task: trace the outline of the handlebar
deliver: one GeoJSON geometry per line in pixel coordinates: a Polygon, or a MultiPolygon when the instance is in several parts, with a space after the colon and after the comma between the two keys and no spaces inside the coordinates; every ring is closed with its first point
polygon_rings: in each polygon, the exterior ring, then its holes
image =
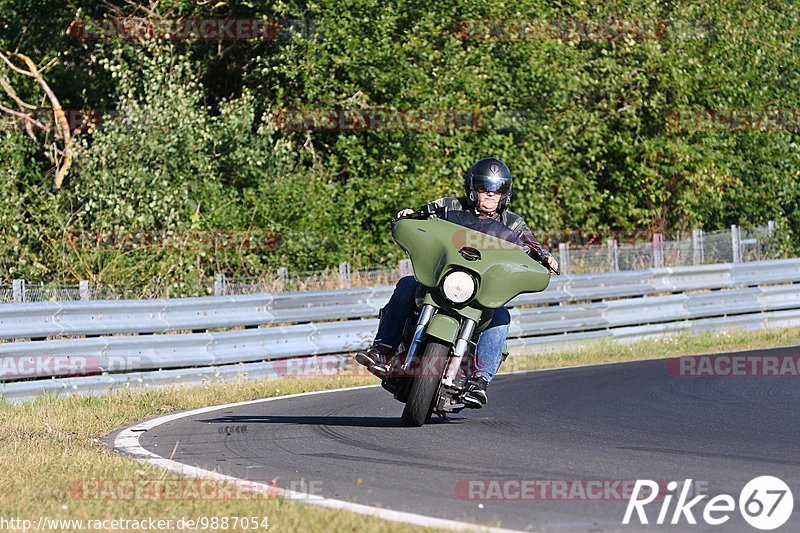
{"type": "MultiPolygon", "coordinates": [[[[435,208],[428,206],[423,206],[410,214],[399,217],[392,217],[391,221],[393,226],[398,221],[404,219],[426,220],[432,216],[441,216],[446,214],[447,210],[445,207],[435,208]]],[[[560,264],[557,269],[553,269],[542,255],[538,254],[535,250],[531,249],[528,253],[528,255],[547,269],[549,273],[554,273],[557,275],[561,275],[560,264]]]]}

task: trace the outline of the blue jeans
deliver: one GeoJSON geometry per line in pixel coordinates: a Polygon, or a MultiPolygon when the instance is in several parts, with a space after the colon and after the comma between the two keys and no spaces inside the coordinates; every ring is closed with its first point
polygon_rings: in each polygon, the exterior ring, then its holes
{"type": "MultiPolygon", "coordinates": [[[[413,276],[406,276],[399,280],[391,297],[384,310],[384,314],[376,334],[375,343],[382,343],[396,348],[402,340],[403,327],[406,321],[416,310],[415,293],[419,284],[413,276]]],[[[503,349],[510,323],[510,315],[506,307],[496,309],[493,318],[487,328],[480,333],[476,349],[474,376],[482,376],[491,381],[498,369],[501,362],[503,349]]]]}

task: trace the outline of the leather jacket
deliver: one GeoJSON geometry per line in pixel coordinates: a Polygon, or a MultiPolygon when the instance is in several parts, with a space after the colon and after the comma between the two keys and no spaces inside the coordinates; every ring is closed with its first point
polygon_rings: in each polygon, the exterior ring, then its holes
{"type": "MultiPolygon", "coordinates": [[[[547,267],[546,257],[551,255],[548,251],[544,250],[527,225],[522,217],[506,209],[500,213],[491,218],[503,224],[519,234],[528,254],[535,260],[547,267]]],[[[434,201],[421,208],[433,210],[444,208],[449,211],[455,210],[460,211],[468,211],[477,215],[479,214],[476,208],[470,207],[466,198],[445,197],[434,201]]]]}

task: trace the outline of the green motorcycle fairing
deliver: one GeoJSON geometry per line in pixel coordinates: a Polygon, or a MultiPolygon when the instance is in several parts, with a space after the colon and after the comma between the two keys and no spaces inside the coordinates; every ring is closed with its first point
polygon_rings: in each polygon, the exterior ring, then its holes
{"type": "Polygon", "coordinates": [[[424,220],[405,218],[395,222],[392,234],[395,241],[410,257],[415,277],[418,282],[430,289],[424,301],[439,308],[451,309],[460,315],[479,322],[480,331],[491,314],[483,311],[500,308],[519,294],[543,291],[547,288],[550,278],[548,270],[526,254],[522,248],[502,239],[444,220],[435,218],[424,220]],[[472,273],[477,281],[477,290],[475,296],[463,306],[457,306],[447,301],[438,289],[442,277],[453,269],[460,269],[472,273]],[[473,260],[463,256],[459,251],[466,248],[473,260]],[[479,253],[480,259],[474,259],[479,253]]]}

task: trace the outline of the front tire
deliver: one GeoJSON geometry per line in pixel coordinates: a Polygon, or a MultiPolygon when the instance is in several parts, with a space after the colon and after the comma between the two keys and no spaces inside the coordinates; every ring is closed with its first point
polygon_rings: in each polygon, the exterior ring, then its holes
{"type": "Polygon", "coordinates": [[[450,350],[450,346],[435,339],[430,339],[425,348],[419,367],[419,374],[413,380],[402,416],[403,423],[409,427],[420,427],[430,419],[437,397],[436,397],[450,350]]]}

